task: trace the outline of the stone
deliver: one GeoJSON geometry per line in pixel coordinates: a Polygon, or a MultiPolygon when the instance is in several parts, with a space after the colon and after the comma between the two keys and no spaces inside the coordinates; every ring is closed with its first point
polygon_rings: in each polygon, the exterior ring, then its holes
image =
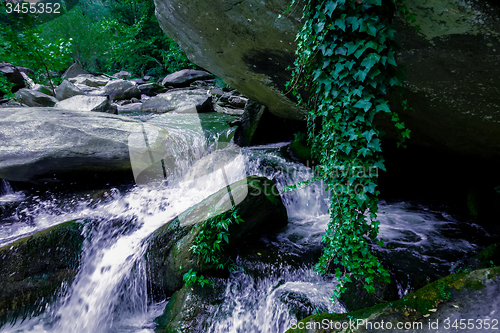
{"type": "Polygon", "coordinates": [[[187,87],[193,82],[199,80],[213,79],[215,76],[205,71],[188,69],[184,69],[182,70],[168,75],[163,79],[162,84],[163,86],[182,87],[187,87]]]}
{"type": "Polygon", "coordinates": [[[36,88],[36,84],[35,83],[26,73],[22,72],[20,72],[25,82],[26,86],[26,88],[34,90],[36,88]]]}
{"type": "Polygon", "coordinates": [[[77,84],[81,84],[88,78],[92,78],[95,76],[91,74],[80,74],[76,76],[68,79],[71,83],[77,84]]]}
{"type": "Polygon", "coordinates": [[[29,68],[25,67],[16,66],[17,69],[22,73],[24,73],[31,76],[34,76],[34,71],[29,68]]]}
{"type": "Polygon", "coordinates": [[[68,79],[76,77],[79,75],[84,74],[91,74],[83,68],[80,64],[75,62],[75,63],[72,64],[61,76],[62,79],[68,79]]]}
{"type": "Polygon", "coordinates": [[[79,95],[84,95],[85,93],[79,89],[79,88],[69,81],[65,80],[55,89],[56,97],[59,101],[61,101],[68,98],[79,95]]]}
{"type": "MultiPolygon", "coordinates": [[[[160,298],[171,295],[183,285],[182,276],[191,269],[198,272],[214,268],[201,260],[189,250],[212,206],[229,208],[233,205],[227,189],[223,188],[167,223],[152,234],[147,241],[148,246],[146,259],[152,288],[155,293],[155,298],[160,298]]],[[[288,220],[286,210],[279,195],[270,190],[275,182],[265,178],[252,176],[230,184],[231,194],[235,201],[239,202],[236,206],[237,214],[245,221],[238,224],[231,224],[229,228],[229,242],[227,252],[243,241],[257,237],[266,233],[274,232],[285,226],[288,220]]]]}
{"type": "Polygon", "coordinates": [[[206,90],[194,89],[196,90],[182,90],[168,91],[151,98],[143,102],[142,111],[145,112],[153,112],[162,113],[174,111],[186,113],[205,112],[211,111],[211,97],[207,94],[206,90]]]}
{"type": "Polygon", "coordinates": [[[164,87],[156,83],[145,83],[147,84],[142,84],[138,86],[139,89],[141,93],[150,96],[156,96],[157,94],[166,92],[168,90],[164,87]]]}
{"type": "Polygon", "coordinates": [[[334,327],[344,323],[348,325],[354,314],[356,319],[371,322],[372,328],[366,325],[353,326],[357,332],[380,332],[397,333],[402,332],[447,333],[453,331],[452,326],[456,319],[457,327],[462,323],[471,323],[475,326],[464,331],[471,332],[479,332],[479,322],[483,326],[487,321],[491,328],[492,316],[500,307],[500,267],[494,267],[476,270],[468,273],[461,273],[447,276],[405,296],[399,300],[388,303],[383,303],[360,311],[337,314],[324,313],[311,316],[302,320],[295,326],[285,332],[290,333],[300,333],[326,332],[316,323],[326,322],[334,327]],[[384,323],[384,329],[373,329],[375,323],[379,324],[384,323]],[[402,325],[409,324],[404,331],[398,324],[402,325]]]}
{"type": "Polygon", "coordinates": [[[250,99],[246,104],[241,120],[241,126],[239,126],[235,134],[234,140],[237,145],[241,146],[247,146],[251,145],[253,137],[254,136],[260,121],[267,107],[250,99]]]}
{"type": "Polygon", "coordinates": [[[290,2],[283,0],[260,1],[254,0],[243,3],[220,0],[205,2],[198,0],[190,4],[188,9],[180,0],[155,0],[156,14],[161,27],[167,35],[177,42],[191,61],[221,78],[226,83],[246,96],[267,106],[271,112],[280,117],[294,119],[305,119],[306,111],[296,105],[295,101],[290,98],[291,94],[284,96],[285,84],[290,78],[291,72],[285,69],[292,64],[295,57],[294,53],[296,48],[295,37],[301,26],[300,22],[302,3],[296,3],[281,19],[277,19],[286,9],[290,2]]]}
{"type": "Polygon", "coordinates": [[[59,184],[65,182],[86,184],[105,184],[114,181],[125,182],[134,180],[130,158],[130,149],[135,149],[136,141],[129,141],[132,135],[145,131],[150,134],[149,144],[153,146],[157,144],[167,148],[165,155],[174,153],[167,149],[170,148],[168,132],[160,127],[122,116],[99,112],[71,111],[54,108],[1,108],[0,113],[0,136],[2,143],[0,154],[0,178],[9,181],[28,182],[41,185],[59,184]]]}
{"type": "Polygon", "coordinates": [[[35,88],[31,89],[45,94],[48,95],[55,97],[54,94],[54,93],[48,86],[37,84],[36,83],[34,87],[35,88]]]}
{"type": "MultiPolygon", "coordinates": [[[[497,37],[500,33],[498,6],[487,0],[461,2],[446,0],[404,0],[410,11],[415,14],[416,20],[412,25],[399,17],[394,20],[401,47],[397,55],[398,64],[406,68],[407,82],[403,94],[412,110],[404,110],[396,105],[392,107],[401,114],[401,118],[412,131],[411,143],[423,147],[434,147],[452,153],[471,157],[500,158],[500,89],[500,41],[497,37]],[[416,25],[420,26],[420,32],[415,29],[416,25]]],[[[294,38],[301,27],[302,3],[296,3],[287,13],[278,19],[290,3],[286,0],[259,1],[255,0],[239,3],[220,0],[205,2],[198,0],[186,8],[180,0],[155,0],[156,14],[163,31],[180,45],[191,61],[213,73],[246,96],[267,106],[271,113],[282,118],[305,119],[306,112],[298,107],[291,96],[283,94],[285,82],[289,80],[291,71],[285,69],[293,64],[296,45],[294,38]]],[[[381,127],[394,139],[397,134],[393,131],[387,131],[394,126],[389,122],[381,127]]]]}
{"type": "Polygon", "coordinates": [[[244,109],[242,108],[225,107],[217,104],[214,104],[213,107],[214,111],[218,113],[222,113],[227,114],[233,116],[237,116],[239,117],[243,115],[244,113],[244,109]]]}
{"type": "Polygon", "coordinates": [[[117,80],[113,80],[108,82],[104,88],[105,92],[113,100],[129,99],[135,97],[140,98],[141,93],[137,86],[134,82],[119,79],[117,80]]]}
{"type": "Polygon", "coordinates": [[[244,108],[248,100],[248,99],[243,97],[237,96],[230,96],[228,99],[228,103],[235,107],[242,108],[244,108]]]}
{"type": "Polygon", "coordinates": [[[114,114],[118,113],[117,112],[116,106],[112,105],[108,98],[105,96],[93,96],[77,95],[59,102],[55,106],[55,108],[74,111],[85,111],[104,112],[114,114]]]}
{"type": "Polygon", "coordinates": [[[63,283],[70,285],[77,272],[78,264],[84,238],[82,234],[83,225],[75,221],[70,221],[52,227],[16,241],[0,248],[0,291],[0,326],[17,318],[24,318],[37,315],[45,309],[46,304],[56,300],[57,292],[63,283]]]}
{"type": "Polygon", "coordinates": [[[24,80],[24,79],[20,71],[14,66],[8,63],[2,62],[0,62],[0,73],[4,74],[8,81],[14,84],[14,87],[12,88],[12,92],[15,92],[22,88],[26,87],[24,80]]]}
{"type": "Polygon", "coordinates": [[[90,78],[85,78],[85,80],[83,80],[81,84],[88,85],[86,86],[93,87],[99,87],[106,86],[106,85],[110,80],[104,77],[92,77],[90,78]]]}
{"type": "Polygon", "coordinates": [[[20,102],[30,107],[51,107],[55,105],[58,101],[57,99],[49,95],[42,93],[38,91],[22,88],[15,94],[19,101],[20,102]]]}
{"type": "Polygon", "coordinates": [[[129,78],[132,74],[126,71],[122,71],[124,70],[118,72],[114,74],[113,73],[113,77],[119,79],[125,79],[129,78]]]}
{"type": "Polygon", "coordinates": [[[140,112],[142,107],[142,103],[129,103],[131,104],[121,105],[117,105],[117,110],[118,114],[124,113],[135,112],[140,112]]]}

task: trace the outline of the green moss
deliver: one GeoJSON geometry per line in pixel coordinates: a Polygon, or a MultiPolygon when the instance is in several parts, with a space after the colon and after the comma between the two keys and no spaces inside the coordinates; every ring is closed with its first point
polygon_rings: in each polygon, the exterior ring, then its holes
{"type": "MultiPolygon", "coordinates": [[[[334,314],[324,313],[308,317],[300,321],[304,323],[311,322],[320,322],[324,319],[335,321],[341,321],[363,319],[373,316],[386,316],[390,319],[395,317],[404,318],[415,321],[421,319],[423,315],[429,314],[429,309],[435,309],[441,303],[447,301],[450,297],[452,292],[459,292],[464,289],[473,290],[480,290],[485,288],[484,282],[488,279],[496,279],[500,272],[500,266],[491,268],[478,270],[468,273],[453,274],[432,283],[414,292],[408,294],[398,301],[382,303],[369,308],[342,314],[334,314]]],[[[309,332],[307,330],[293,329],[289,329],[287,333],[309,332]]],[[[324,332],[320,330],[316,332],[324,332]]]]}
{"type": "Polygon", "coordinates": [[[0,302],[0,325],[6,322],[14,320],[18,317],[24,317],[37,314],[45,309],[45,304],[50,303],[63,282],[70,283],[75,276],[84,238],[82,234],[82,224],[71,221],[41,231],[0,248],[0,302]]]}
{"type": "Polygon", "coordinates": [[[263,193],[266,197],[274,206],[278,206],[283,205],[279,196],[279,192],[275,186],[275,182],[268,179],[257,177],[248,177],[248,186],[253,189],[257,192],[263,193]]]}
{"type": "Polygon", "coordinates": [[[310,161],[312,160],[311,149],[310,147],[303,143],[298,141],[294,141],[290,144],[289,148],[291,155],[302,162],[310,161]]]}

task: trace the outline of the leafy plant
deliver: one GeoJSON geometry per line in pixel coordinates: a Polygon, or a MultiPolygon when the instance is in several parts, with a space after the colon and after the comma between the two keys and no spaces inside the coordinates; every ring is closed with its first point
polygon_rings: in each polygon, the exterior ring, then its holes
{"type": "Polygon", "coordinates": [[[331,220],[323,236],[324,252],[314,269],[323,274],[334,271],[339,282],[333,294],[337,297],[346,290],[346,283],[352,282],[352,278],[362,279],[368,292],[374,292],[374,281],[389,282],[389,274],[371,251],[371,245],[378,233],[379,222],[376,217],[379,192],[377,188],[378,169],[385,170],[380,137],[382,132],[375,126],[374,119],[378,114],[389,115],[400,134],[400,143],[409,138],[410,132],[390,108],[387,97],[388,91],[402,85],[397,76],[395,54],[395,31],[390,25],[389,19],[392,15],[393,8],[382,4],[382,0],[307,0],[303,9],[302,27],[297,36],[297,46],[292,79],[287,86],[305,108],[309,110],[307,119],[308,129],[308,141],[311,146],[312,156],[320,163],[315,168],[315,175],[324,180],[329,194],[331,220]]]}
{"type": "Polygon", "coordinates": [[[1,98],[10,99],[14,97],[14,95],[11,91],[14,86],[14,84],[9,81],[6,76],[2,73],[0,73],[0,98],[1,98]]]}
{"type": "Polygon", "coordinates": [[[183,279],[187,286],[193,286],[194,284],[198,284],[203,287],[203,286],[212,284],[211,283],[211,282],[202,275],[198,276],[196,272],[191,269],[189,271],[184,274],[183,279]]]}
{"type": "MultiPolygon", "coordinates": [[[[198,234],[193,244],[190,248],[191,252],[200,256],[204,263],[213,265],[218,269],[222,269],[227,268],[231,271],[235,269],[234,265],[230,259],[224,260],[224,253],[225,247],[229,242],[229,226],[234,223],[238,224],[245,221],[238,215],[235,205],[231,210],[217,214],[216,208],[213,206],[208,216],[213,216],[202,223],[199,229],[198,234]]],[[[202,286],[209,283],[202,275],[198,277],[197,273],[191,269],[182,277],[186,284],[190,285],[197,283],[202,286]]]]}

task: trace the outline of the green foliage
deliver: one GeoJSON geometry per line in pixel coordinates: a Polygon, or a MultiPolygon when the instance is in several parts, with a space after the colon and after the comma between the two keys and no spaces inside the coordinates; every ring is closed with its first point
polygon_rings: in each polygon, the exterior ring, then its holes
{"type": "Polygon", "coordinates": [[[211,282],[202,275],[198,276],[196,272],[191,269],[189,271],[184,274],[183,279],[187,286],[192,286],[195,284],[199,284],[200,286],[211,285],[211,282]]]}
{"type": "Polygon", "coordinates": [[[36,18],[25,14],[19,14],[11,17],[7,16],[0,17],[3,25],[0,34],[0,57],[3,61],[8,62],[16,66],[20,66],[27,67],[33,70],[35,74],[35,81],[43,83],[47,83],[53,87],[53,84],[51,72],[65,70],[71,63],[72,43],[71,39],[60,38],[49,41],[41,36],[41,31],[40,27],[36,25],[36,18]]]}
{"type": "Polygon", "coordinates": [[[137,76],[151,75],[156,77],[185,68],[195,68],[196,66],[190,62],[176,43],[166,36],[160,28],[154,13],[154,5],[153,1],[135,0],[122,1],[110,0],[103,2],[92,2],[84,1],[66,14],[45,24],[43,28],[45,38],[49,39],[66,38],[73,37],[74,47],[73,56],[85,67],[94,71],[113,73],[120,70],[126,70],[137,76]]]}
{"type": "Polygon", "coordinates": [[[3,95],[3,98],[10,99],[14,97],[14,95],[11,91],[14,86],[14,84],[7,80],[6,76],[1,73],[0,74],[0,99],[3,95]]]}
{"type": "Polygon", "coordinates": [[[205,263],[216,265],[219,270],[226,266],[227,262],[223,262],[225,245],[229,243],[229,226],[234,223],[238,224],[244,221],[238,215],[235,205],[232,209],[221,214],[212,213],[209,215],[214,216],[202,223],[193,245],[190,249],[192,253],[197,254],[202,257],[205,263]]]}
{"type": "MultiPolygon", "coordinates": [[[[204,263],[213,265],[218,269],[222,269],[227,268],[231,271],[235,269],[234,265],[230,259],[225,260],[224,255],[225,245],[229,244],[229,226],[234,223],[238,224],[245,221],[238,215],[235,205],[231,210],[218,214],[214,206],[208,216],[213,216],[202,223],[199,229],[198,234],[193,244],[190,248],[191,252],[200,256],[204,263]]],[[[198,276],[198,273],[190,269],[183,277],[184,282],[189,286],[197,283],[203,286],[210,283],[203,275],[198,276]]]]}
{"type": "Polygon", "coordinates": [[[354,278],[364,280],[367,292],[374,292],[374,281],[389,282],[389,275],[371,250],[371,245],[377,236],[379,224],[376,217],[379,192],[377,188],[378,169],[385,170],[380,137],[382,133],[376,127],[374,121],[376,114],[389,115],[400,133],[401,142],[408,138],[410,133],[396,113],[392,112],[386,97],[389,90],[399,87],[401,83],[397,76],[395,54],[395,31],[389,24],[388,19],[393,15],[391,6],[383,5],[381,0],[354,1],[350,0],[308,0],[304,6],[302,27],[297,36],[297,47],[292,79],[287,86],[308,111],[308,141],[312,148],[312,157],[320,163],[315,168],[315,175],[325,181],[329,193],[331,219],[323,237],[324,252],[315,267],[318,272],[325,274],[334,270],[339,283],[333,293],[337,297],[346,290],[346,284],[354,278]]]}

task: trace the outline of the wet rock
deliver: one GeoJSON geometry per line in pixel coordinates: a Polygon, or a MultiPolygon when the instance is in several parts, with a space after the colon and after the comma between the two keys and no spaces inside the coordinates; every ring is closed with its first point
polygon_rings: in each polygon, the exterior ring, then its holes
{"type": "MultiPolygon", "coordinates": [[[[325,313],[308,317],[301,321],[296,328],[289,329],[286,333],[311,332],[329,332],[317,324],[325,320],[331,325],[341,325],[343,321],[349,323],[349,318],[364,319],[372,323],[372,328],[365,324],[355,327],[356,332],[378,332],[382,330],[373,328],[373,324],[385,322],[383,332],[399,332],[403,331],[402,327],[397,327],[398,323],[410,323],[405,332],[449,333],[456,319],[458,324],[473,319],[475,324],[479,322],[484,323],[486,319],[491,323],[492,316],[500,307],[500,267],[476,270],[468,273],[461,273],[447,276],[403,297],[399,301],[379,304],[375,306],[357,311],[340,314],[325,313]],[[428,323],[434,323],[433,327],[428,323]]],[[[475,332],[479,325],[472,327],[468,332],[475,332]]]]}
{"type": "Polygon", "coordinates": [[[250,99],[246,104],[241,120],[241,126],[239,126],[235,134],[235,143],[241,146],[248,146],[252,144],[252,140],[254,136],[260,121],[267,107],[250,99]]]}
{"type": "Polygon", "coordinates": [[[29,182],[41,185],[48,184],[57,184],[63,182],[82,183],[90,185],[100,183],[108,183],[119,179],[121,183],[132,181],[133,176],[129,150],[142,143],[130,140],[133,133],[151,133],[149,143],[153,148],[156,144],[166,147],[170,147],[168,133],[162,128],[125,117],[99,112],[71,111],[54,108],[1,108],[0,113],[0,137],[2,141],[2,148],[0,152],[0,178],[10,181],[29,182]]]}
{"type": "Polygon", "coordinates": [[[15,94],[18,99],[18,101],[30,107],[51,107],[55,105],[58,101],[57,99],[49,95],[39,92],[39,91],[22,88],[15,94]]]}
{"type": "Polygon", "coordinates": [[[211,111],[211,97],[207,94],[206,90],[197,89],[193,90],[184,90],[182,89],[178,90],[170,91],[160,94],[143,102],[142,112],[156,112],[160,113],[171,112],[171,111],[187,113],[203,112],[207,112],[211,111]]]}
{"type": "Polygon", "coordinates": [[[155,321],[158,325],[155,331],[156,333],[191,332],[206,332],[211,324],[209,320],[210,316],[214,308],[224,300],[224,292],[225,285],[222,283],[201,287],[197,285],[190,287],[185,285],[178,291],[173,294],[168,303],[162,316],[158,317],[155,321]]]}
{"type": "Polygon", "coordinates": [[[163,86],[182,87],[187,87],[193,82],[198,80],[202,80],[213,79],[215,76],[205,71],[188,69],[184,69],[182,70],[168,75],[163,79],[162,84],[163,86]]]}
{"type": "Polygon", "coordinates": [[[0,326],[17,318],[23,318],[36,315],[44,311],[47,303],[54,301],[60,288],[63,283],[70,284],[76,274],[80,254],[83,241],[82,230],[82,224],[72,221],[57,225],[24,238],[0,248],[0,291],[0,326]]]}
{"type": "Polygon", "coordinates": [[[15,92],[22,88],[26,86],[22,75],[18,68],[8,63],[2,62],[0,62],[0,73],[4,74],[8,81],[14,84],[14,87],[12,88],[12,92],[15,92]]]}
{"type": "Polygon", "coordinates": [[[79,89],[79,88],[69,81],[65,80],[55,89],[56,97],[59,101],[70,98],[71,97],[79,95],[84,95],[85,93],[79,89]]]}
{"type": "Polygon", "coordinates": [[[76,77],[79,75],[84,74],[91,74],[83,68],[79,63],[73,63],[61,76],[62,79],[68,79],[76,77]]]}
{"type": "Polygon", "coordinates": [[[241,116],[244,114],[244,110],[243,108],[239,108],[225,107],[214,103],[213,108],[215,112],[227,114],[233,116],[241,116]]]}
{"type": "Polygon", "coordinates": [[[239,108],[244,108],[248,100],[249,99],[239,96],[230,96],[228,99],[228,103],[233,106],[239,108]]]}
{"type": "MultiPolygon", "coordinates": [[[[227,189],[224,188],[192,207],[156,231],[148,240],[149,246],[147,253],[148,268],[151,273],[150,281],[157,297],[169,296],[183,285],[182,276],[191,269],[198,272],[214,268],[192,253],[190,249],[200,230],[202,224],[210,215],[206,215],[214,205],[229,210],[233,204],[227,189]]],[[[238,224],[232,224],[229,228],[229,246],[227,254],[231,251],[230,247],[235,247],[243,240],[247,240],[268,233],[273,232],[287,225],[287,217],[286,210],[279,196],[274,194],[270,189],[275,183],[265,178],[252,176],[241,180],[230,185],[230,192],[235,202],[239,202],[236,206],[238,214],[244,221],[238,224]]]]}
{"type": "Polygon", "coordinates": [[[105,96],[89,96],[79,95],[64,100],[59,102],[55,106],[55,108],[74,111],[85,111],[104,112],[113,114],[117,114],[117,110],[116,106],[112,105],[108,98],[105,96]]]}

